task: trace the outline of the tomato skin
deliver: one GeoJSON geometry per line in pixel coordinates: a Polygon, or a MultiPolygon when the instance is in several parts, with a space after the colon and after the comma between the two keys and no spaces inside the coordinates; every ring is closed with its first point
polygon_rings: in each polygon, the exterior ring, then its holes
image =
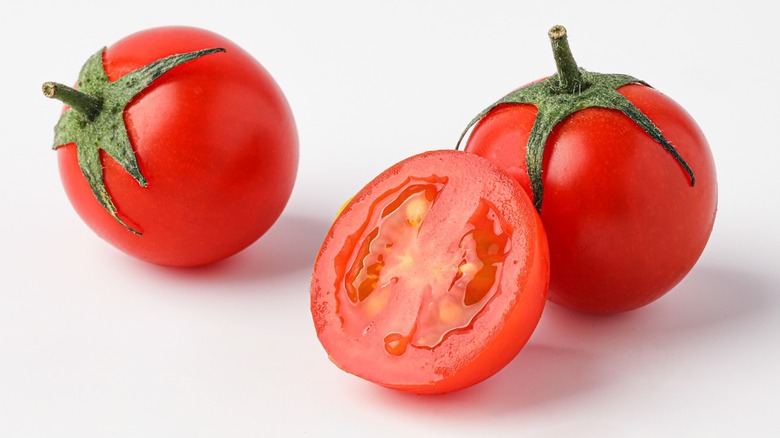
{"type": "MultiPolygon", "coordinates": [[[[714,161],[707,141],[694,120],[673,100],[654,89],[643,85],[631,84],[617,89],[655,123],[693,170],[697,182],[691,187],[689,176],[665,150],[624,114],[614,110],[589,108],[576,112],[555,127],[546,144],[543,162],[544,192],[541,213],[549,241],[551,260],[550,300],[568,307],[591,313],[611,313],[632,310],[648,304],[662,296],[684,278],[701,255],[712,230],[717,208],[717,185],[714,161]]],[[[501,105],[475,125],[465,150],[498,162],[522,184],[527,193],[531,193],[524,149],[537,112],[533,105],[501,105]]]]}
{"type": "Polygon", "coordinates": [[[119,41],[105,51],[103,63],[110,81],[114,81],[126,74],[165,56],[213,47],[224,47],[226,52],[207,56],[177,67],[161,76],[125,107],[124,120],[141,170],[149,185],[143,188],[112,159],[101,151],[105,183],[124,221],[141,231],[141,236],[131,233],[109,215],[95,199],[78,165],[75,143],[58,148],[59,169],[66,193],[81,218],[102,238],[126,253],[152,263],[173,266],[197,266],[217,261],[241,251],[265,233],[281,214],[291,193],[297,172],[298,158],[297,134],[292,114],[283,94],[273,79],[254,58],[234,43],[212,32],[190,27],[163,27],[138,32],[119,41]]]}
{"type": "MultiPolygon", "coordinates": [[[[549,259],[545,234],[539,217],[521,186],[492,162],[462,152],[447,150],[425,152],[394,165],[368,184],[348,203],[327,234],[315,262],[311,284],[311,310],[318,337],[332,361],[343,370],[388,388],[421,394],[447,393],[473,385],[495,374],[515,357],[525,344],[537,325],[547,298],[546,293],[549,280],[549,259]],[[437,276],[441,275],[443,284],[451,284],[449,275],[456,267],[442,262],[457,254],[466,219],[480,202],[480,198],[489,200],[510,238],[511,247],[501,265],[494,292],[467,327],[449,331],[440,343],[432,347],[408,347],[402,355],[389,354],[383,342],[393,327],[407,325],[417,335],[424,324],[418,313],[424,307],[427,287],[436,292],[437,276]],[[410,177],[432,176],[446,177],[447,181],[422,222],[416,243],[405,246],[402,239],[394,241],[393,251],[408,250],[417,255],[393,288],[386,309],[374,316],[365,316],[361,307],[348,301],[345,286],[349,279],[350,263],[361,244],[360,230],[373,228],[372,211],[389,192],[410,177]],[[353,322],[362,318],[362,325],[353,322]]],[[[393,268],[389,256],[386,267],[393,268]]]]}

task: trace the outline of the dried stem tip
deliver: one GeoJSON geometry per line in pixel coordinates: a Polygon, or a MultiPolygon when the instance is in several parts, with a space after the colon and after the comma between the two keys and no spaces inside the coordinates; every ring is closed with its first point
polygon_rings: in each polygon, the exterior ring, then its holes
{"type": "Polygon", "coordinates": [[[567,32],[565,27],[561,25],[555,25],[548,31],[548,35],[550,39],[557,40],[564,38],[567,36],[567,32]]]}
{"type": "Polygon", "coordinates": [[[53,82],[45,82],[42,86],[42,90],[45,97],[50,98],[54,98],[54,97],[56,93],[56,84],[53,82]]]}

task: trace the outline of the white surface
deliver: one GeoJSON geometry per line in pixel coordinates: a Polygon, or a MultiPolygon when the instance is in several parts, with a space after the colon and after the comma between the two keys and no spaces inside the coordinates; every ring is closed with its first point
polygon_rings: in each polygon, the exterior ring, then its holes
{"type": "Polygon", "coordinates": [[[780,432],[780,300],[778,174],[777,100],[774,16],[766,2],[742,1],[735,6],[667,1],[654,3],[560,2],[434,2],[146,2],[80,4],[80,2],[8,2],[0,15],[0,39],[3,43],[1,122],[4,148],[0,168],[2,203],[2,258],[0,280],[0,434],[4,436],[544,436],[777,436],[780,432]],[[453,147],[462,127],[483,107],[519,85],[555,71],[545,31],[558,22],[568,27],[571,46],[580,65],[594,71],[628,73],[644,79],[682,104],[697,119],[712,145],[719,173],[720,209],[710,244],[690,276],[666,297],[639,311],[610,318],[584,316],[550,304],[527,348],[502,372],[478,386],[443,397],[410,396],[382,389],[340,371],[327,360],[316,338],[308,309],[308,283],[313,257],[340,203],[387,166],[422,150],[453,147]],[[301,137],[301,167],[291,202],[276,226],[252,248],[221,264],[194,270],[165,269],[136,261],[100,241],[77,217],[62,191],[50,142],[60,106],[40,96],[40,85],[44,80],[73,81],[88,55],[136,30],[166,24],[192,24],[224,34],[254,54],[278,80],[293,107],[301,137]]]}

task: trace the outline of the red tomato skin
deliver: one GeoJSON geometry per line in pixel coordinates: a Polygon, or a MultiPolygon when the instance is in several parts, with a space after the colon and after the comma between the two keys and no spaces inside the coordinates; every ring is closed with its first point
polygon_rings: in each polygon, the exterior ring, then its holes
{"type": "Polygon", "coordinates": [[[215,47],[225,48],[227,52],[208,55],[177,67],[161,76],[127,106],[124,117],[141,170],[149,185],[144,189],[112,159],[101,151],[105,182],[123,220],[144,234],[139,236],[129,232],[110,216],[95,199],[78,165],[75,144],[58,147],[58,163],[65,191],[80,217],[102,238],[126,253],[155,264],[184,267],[202,265],[226,258],[244,249],[265,233],[281,214],[291,194],[298,167],[298,140],[292,113],[282,92],[274,80],[254,58],[234,43],[212,32],[190,27],[163,27],[138,32],[119,41],[105,51],[103,62],[110,81],[114,81],[127,73],[168,55],[215,47]]]}
{"type": "MultiPolygon", "coordinates": [[[[458,151],[444,150],[426,152],[409,158],[389,168],[354,196],[334,222],[325,239],[315,262],[311,285],[311,311],[319,339],[332,362],[347,372],[388,388],[419,394],[439,394],[459,390],[476,384],[495,374],[515,357],[527,342],[539,321],[546,301],[549,281],[549,257],[546,237],[539,217],[521,186],[493,163],[458,151]],[[483,197],[492,192],[502,193],[497,196],[508,201],[499,207],[507,222],[515,225],[512,255],[504,262],[505,270],[500,282],[500,290],[476,318],[468,330],[451,334],[436,348],[410,348],[400,357],[389,356],[370,333],[349,333],[344,330],[344,316],[340,311],[339,295],[344,292],[333,288],[344,276],[345,265],[338,255],[349,242],[349,235],[365,221],[367,209],[389,187],[394,187],[410,175],[427,175],[431,173],[449,176],[451,189],[448,207],[431,213],[429,229],[459,228],[456,212],[469,211],[474,208],[474,185],[458,186],[468,179],[477,180],[483,197]],[[453,163],[458,164],[459,174],[453,173],[453,163]]],[[[429,255],[450,250],[450,242],[428,242],[429,255]]],[[[380,329],[376,330],[380,340],[383,333],[380,329]]],[[[377,326],[381,326],[381,319],[377,319],[377,326]]]]}
{"type": "MultiPolygon", "coordinates": [[[[667,96],[650,87],[632,84],[617,89],[656,124],[694,171],[697,182],[691,186],[689,177],[671,155],[626,116],[615,110],[589,108],[575,113],[556,126],[548,139],[543,160],[543,179],[544,191],[541,215],[549,240],[551,263],[550,300],[570,308],[592,313],[613,313],[637,309],[658,299],[682,280],[700,257],[712,231],[717,208],[717,186],[715,166],[709,145],[697,124],[683,108],[667,96]]],[[[522,184],[527,193],[531,194],[525,156],[528,137],[537,112],[533,105],[499,106],[477,124],[470,136],[465,150],[490,159],[501,165],[522,184]]]]}

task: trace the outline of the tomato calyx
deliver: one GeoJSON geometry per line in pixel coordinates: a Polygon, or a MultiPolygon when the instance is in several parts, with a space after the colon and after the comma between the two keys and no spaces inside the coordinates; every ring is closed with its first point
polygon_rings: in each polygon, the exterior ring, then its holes
{"type": "Polygon", "coordinates": [[[463,131],[456,145],[458,150],[468,131],[472,127],[498,106],[508,104],[530,104],[537,107],[537,114],[526,147],[526,161],[535,207],[541,211],[544,188],[542,182],[542,162],[546,142],[553,129],[568,116],[578,111],[592,107],[619,110],[638,125],[670,154],[689,176],[691,186],[695,185],[695,176],[692,169],[654,123],[630,101],[616,90],[622,86],[632,84],[650,86],[646,82],[625,74],[608,74],[589,72],[578,67],[569,48],[566,29],[562,26],[556,25],[549,30],[548,35],[550,39],[557,68],[557,72],[545,80],[528,85],[512,92],[487,107],[469,122],[463,131]]]}
{"type": "Polygon", "coordinates": [[[143,187],[147,186],[147,180],[141,172],[128,135],[123,115],[126,106],[140,93],[165,73],[177,66],[209,54],[226,51],[222,48],[212,48],[164,57],[129,73],[114,82],[109,81],[103,62],[104,47],[89,58],[82,68],[79,75],[77,89],[53,82],[45,82],[42,87],[44,96],[62,101],[70,107],[62,115],[54,129],[55,133],[53,146],[55,150],[64,145],[75,143],[80,168],[98,202],[116,221],[129,231],[138,235],[143,234],[119,218],[118,210],[106,188],[100,156],[101,148],[143,187]]]}

